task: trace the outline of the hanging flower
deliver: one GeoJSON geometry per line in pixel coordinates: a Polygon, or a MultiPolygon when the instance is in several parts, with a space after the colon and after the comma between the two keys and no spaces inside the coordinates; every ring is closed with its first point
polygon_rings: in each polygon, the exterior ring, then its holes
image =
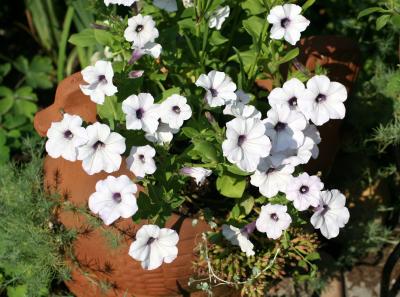
{"type": "Polygon", "coordinates": [[[304,139],[304,135],[302,131],[305,129],[307,123],[305,118],[302,113],[292,110],[286,105],[279,105],[274,108],[270,109],[267,113],[267,118],[263,121],[265,125],[266,129],[266,134],[270,137],[272,144],[272,152],[278,152],[283,151],[289,149],[294,149],[299,147],[303,143],[304,139]]]}
{"type": "Polygon", "coordinates": [[[303,114],[315,124],[318,126],[322,125],[331,119],[343,119],[346,111],[345,107],[343,103],[347,98],[347,90],[341,83],[335,82],[331,82],[327,76],[321,75],[316,75],[307,82],[307,88],[299,100],[299,108],[303,114]]]}
{"type": "Polygon", "coordinates": [[[149,55],[156,59],[160,56],[162,50],[162,46],[160,44],[152,42],[148,42],[142,46],[137,46],[133,45],[132,47],[133,51],[131,59],[129,60],[129,64],[131,64],[136,61],[140,59],[143,55],[149,55]]]}
{"type": "Polygon", "coordinates": [[[137,212],[138,208],[135,195],[137,191],[137,186],[125,175],[123,175],[118,177],[110,176],[103,180],[98,181],[96,184],[96,191],[89,198],[88,205],[90,210],[94,213],[99,215],[106,225],[110,225],[120,217],[125,218],[130,218],[137,212]]]}
{"type": "Polygon", "coordinates": [[[144,178],[145,174],[153,174],[156,170],[156,166],[153,158],[157,152],[150,145],[146,145],[138,147],[134,146],[131,149],[129,156],[127,160],[128,169],[134,173],[136,177],[140,178],[144,178]]]}
{"type": "Polygon", "coordinates": [[[162,123],[160,122],[157,129],[154,133],[148,133],[148,131],[145,135],[145,138],[149,141],[160,145],[171,142],[173,138],[173,134],[179,133],[179,129],[172,129],[168,124],[162,123]]]}
{"type": "Polygon", "coordinates": [[[125,151],[126,148],[125,143],[125,138],[115,132],[111,132],[109,127],[107,125],[97,122],[86,127],[87,138],[88,136],[88,142],[84,145],[78,148],[78,160],[82,160],[83,168],[90,176],[103,170],[108,173],[116,171],[120,168],[121,160],[122,160],[121,156],[125,151]]]}
{"type": "Polygon", "coordinates": [[[178,249],[176,246],[179,240],[179,237],[176,231],[168,228],[164,228],[160,229],[157,225],[144,225],[136,232],[136,240],[130,245],[129,254],[134,260],[141,261],[142,268],[148,270],[152,270],[161,266],[163,262],[166,263],[170,263],[174,261],[178,254],[178,249]]]}
{"type": "Polygon", "coordinates": [[[87,142],[86,130],[82,126],[82,120],[79,116],[75,115],[70,115],[66,113],[63,116],[63,120],[59,122],[53,122],[47,132],[48,139],[45,146],[46,150],[50,157],[55,158],[61,157],[69,161],[76,161],[77,157],[77,148],[83,145],[87,142]]]}
{"type": "Polygon", "coordinates": [[[322,235],[328,239],[330,239],[338,236],[339,232],[339,229],[344,227],[347,223],[350,217],[349,211],[345,205],[346,199],[344,195],[339,191],[335,189],[335,190],[321,192],[319,204],[311,218],[311,223],[316,229],[320,229],[322,235]]]}
{"type": "Polygon", "coordinates": [[[277,239],[281,236],[283,231],[287,229],[290,225],[292,221],[291,217],[287,212],[287,207],[283,205],[275,204],[268,204],[261,207],[261,211],[259,216],[256,222],[256,226],[257,230],[261,232],[266,233],[268,238],[277,239]]]}
{"type": "Polygon", "coordinates": [[[211,170],[200,167],[185,167],[181,169],[180,168],[180,173],[183,175],[189,176],[195,179],[195,181],[197,185],[201,185],[205,182],[206,178],[212,174],[212,172],[211,170]]]}
{"type": "Polygon", "coordinates": [[[108,6],[110,5],[108,4],[115,4],[127,6],[131,6],[133,3],[137,1],[138,0],[104,0],[105,5],[108,6]]]}
{"type": "Polygon", "coordinates": [[[230,8],[229,6],[225,6],[223,7],[219,7],[211,14],[208,25],[209,25],[209,28],[215,28],[218,30],[220,30],[222,25],[225,21],[228,16],[229,16],[230,12],[230,8]]]}
{"type": "Polygon", "coordinates": [[[301,15],[301,7],[297,5],[293,4],[284,4],[283,6],[279,5],[272,8],[267,18],[268,22],[272,25],[270,36],[273,39],[281,39],[283,38],[292,45],[294,45],[300,40],[301,34],[308,27],[311,22],[301,15]]]}
{"type": "Polygon", "coordinates": [[[288,185],[292,177],[292,173],[294,172],[294,167],[290,165],[283,165],[275,166],[272,162],[270,158],[263,158],[260,162],[255,173],[250,177],[250,183],[254,186],[258,187],[261,194],[268,198],[274,197],[276,195],[280,192],[285,192],[288,185]]]}
{"type": "Polygon", "coordinates": [[[206,89],[206,94],[205,98],[208,103],[211,107],[215,107],[224,105],[227,103],[237,99],[237,95],[235,93],[236,88],[236,84],[232,81],[230,77],[223,72],[212,70],[207,75],[203,74],[199,77],[195,84],[199,87],[206,89]]]}
{"type": "Polygon", "coordinates": [[[114,74],[111,63],[106,61],[98,60],[94,66],[89,66],[82,70],[81,72],[84,81],[88,83],[87,85],[80,85],[82,92],[86,95],[90,96],[90,100],[98,104],[103,104],[106,96],[111,96],[117,93],[117,87],[113,85],[113,82],[112,82],[114,74]]]}
{"type": "Polygon", "coordinates": [[[159,105],[154,103],[154,99],[152,95],[148,93],[140,93],[137,95],[132,95],[130,96],[122,102],[122,109],[126,116],[126,128],[132,130],[143,130],[149,133],[153,133],[156,131],[159,124],[159,105]]]}
{"type": "Polygon", "coordinates": [[[175,94],[164,100],[161,104],[160,109],[161,113],[160,114],[162,122],[167,124],[174,129],[178,129],[182,126],[184,121],[189,119],[192,115],[192,111],[190,107],[187,103],[187,99],[185,97],[175,94]]]}
{"type": "Polygon", "coordinates": [[[249,234],[247,233],[245,227],[244,229],[240,229],[231,225],[222,224],[222,233],[225,238],[232,244],[240,247],[241,251],[245,253],[247,257],[254,256],[255,254],[254,250],[254,246],[250,240],[248,238],[249,234]]]}
{"type": "Polygon", "coordinates": [[[133,45],[138,48],[142,48],[144,46],[149,42],[153,42],[159,36],[159,32],[155,26],[155,23],[151,16],[144,16],[139,14],[128,19],[128,27],[125,29],[124,34],[125,39],[130,42],[133,42],[133,45]]]}
{"type": "Polygon", "coordinates": [[[285,192],[286,196],[289,201],[293,201],[295,208],[300,211],[303,211],[309,208],[310,206],[317,207],[320,199],[320,195],[324,185],[318,176],[310,176],[306,173],[303,173],[298,176],[293,178],[289,183],[285,192]]]}
{"type": "Polygon", "coordinates": [[[298,110],[298,101],[301,97],[305,91],[305,87],[303,83],[299,80],[294,77],[283,84],[282,88],[276,88],[271,91],[268,97],[269,104],[274,108],[278,106],[284,105],[288,106],[291,110],[298,110]]]}
{"type": "Polygon", "coordinates": [[[129,71],[128,77],[133,79],[142,77],[144,73],[144,70],[134,70],[130,72],[129,71]]]}
{"type": "Polygon", "coordinates": [[[234,115],[232,109],[236,109],[246,105],[250,102],[250,94],[246,93],[242,90],[238,90],[234,93],[237,95],[237,98],[229,103],[228,101],[223,111],[224,114],[230,115],[234,115]]]}
{"type": "Polygon", "coordinates": [[[260,158],[268,156],[271,148],[271,144],[269,139],[265,134],[265,127],[261,121],[253,118],[247,119],[236,118],[226,124],[227,129],[226,134],[227,139],[222,143],[223,155],[232,163],[237,165],[241,169],[248,172],[252,172],[255,171],[260,160],[260,158]]]}
{"type": "Polygon", "coordinates": [[[176,0],[153,0],[153,4],[157,7],[164,10],[168,12],[173,12],[177,11],[177,4],[176,0]]]}

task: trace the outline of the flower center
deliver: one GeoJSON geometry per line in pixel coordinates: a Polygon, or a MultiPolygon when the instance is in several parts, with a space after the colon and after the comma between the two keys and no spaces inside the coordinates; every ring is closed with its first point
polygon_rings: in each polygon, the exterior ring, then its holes
{"type": "Polygon", "coordinates": [[[290,19],[289,18],[285,18],[281,20],[281,26],[282,28],[286,28],[288,27],[290,23],[290,19]]]}
{"type": "Polygon", "coordinates": [[[322,94],[320,94],[316,97],[315,101],[318,103],[325,101],[327,99],[326,95],[322,94]]]}
{"type": "Polygon", "coordinates": [[[98,81],[101,83],[102,82],[106,82],[106,78],[105,75],[99,75],[98,77],[98,81]]]}
{"type": "Polygon", "coordinates": [[[64,133],[64,137],[67,139],[72,139],[73,138],[73,134],[70,130],[66,130],[64,133]]]}
{"type": "Polygon", "coordinates": [[[142,25],[137,25],[136,29],[134,30],[138,33],[140,33],[144,28],[144,26],[142,25]]]}
{"type": "Polygon", "coordinates": [[[321,214],[322,216],[326,214],[329,210],[329,206],[325,204],[323,206],[322,204],[322,209],[323,207],[321,214]]]}
{"type": "Polygon", "coordinates": [[[217,97],[218,95],[218,91],[212,88],[211,87],[210,92],[212,96],[213,97],[217,97]]]}
{"type": "Polygon", "coordinates": [[[150,237],[147,242],[147,245],[149,245],[153,243],[156,239],[157,238],[151,237],[150,237]]]}
{"type": "Polygon", "coordinates": [[[238,146],[242,146],[242,145],[246,139],[246,136],[244,135],[239,135],[238,140],[237,142],[238,146]]]}
{"type": "Polygon", "coordinates": [[[113,199],[116,203],[120,203],[122,201],[121,194],[119,193],[114,193],[112,197],[113,199]]]}
{"type": "Polygon", "coordinates": [[[285,129],[286,127],[286,123],[279,122],[275,125],[274,129],[278,132],[279,132],[285,129]]]}
{"type": "Polygon", "coordinates": [[[266,174],[269,174],[275,171],[276,169],[272,167],[270,167],[266,172],[266,174]]]}
{"type": "Polygon", "coordinates": [[[93,144],[93,148],[96,150],[99,148],[101,148],[105,146],[105,145],[102,141],[98,140],[97,142],[93,144]]]}
{"type": "Polygon", "coordinates": [[[272,213],[271,215],[270,213],[270,217],[273,221],[277,222],[279,219],[276,213],[272,213]]]}
{"type": "Polygon", "coordinates": [[[295,97],[293,97],[289,99],[288,102],[289,106],[294,107],[298,106],[297,105],[297,98],[295,97]]]}
{"type": "Polygon", "coordinates": [[[144,114],[144,110],[141,108],[140,108],[136,110],[136,115],[137,119],[142,119],[144,114]]]}
{"type": "Polygon", "coordinates": [[[143,154],[139,154],[138,156],[139,160],[143,163],[145,163],[145,156],[143,154]]]}
{"type": "Polygon", "coordinates": [[[172,107],[172,109],[175,113],[180,114],[181,110],[180,107],[175,105],[175,106],[172,107]]]}
{"type": "Polygon", "coordinates": [[[304,185],[302,185],[299,190],[301,192],[299,193],[305,194],[309,191],[309,187],[304,185]]]}

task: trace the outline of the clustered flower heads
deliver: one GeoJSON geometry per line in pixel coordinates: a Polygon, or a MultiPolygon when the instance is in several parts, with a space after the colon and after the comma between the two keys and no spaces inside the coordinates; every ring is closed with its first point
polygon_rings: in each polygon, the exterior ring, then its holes
{"type": "MultiPolygon", "coordinates": [[[[310,213],[310,224],[328,239],[336,237],[349,219],[349,212],[345,205],[346,197],[337,190],[325,190],[320,177],[303,172],[300,166],[318,157],[321,138],[317,128],[332,119],[343,119],[345,115],[344,103],[347,98],[347,90],[341,83],[332,81],[326,75],[315,75],[304,82],[292,77],[268,94],[269,109],[252,103],[257,100],[238,79],[238,86],[227,72],[214,69],[206,73],[198,69],[188,75],[189,86],[180,85],[166,91],[161,83],[157,86],[163,91],[161,96],[145,83],[143,88],[127,93],[114,77],[113,62],[100,60],[81,71],[84,82],[79,88],[102,110],[107,109],[106,100],[117,98],[116,108],[111,111],[118,120],[109,125],[100,122],[86,123],[79,116],[65,113],[60,121],[52,123],[47,133],[46,151],[53,158],[63,158],[69,161],[81,161],[83,170],[90,176],[103,171],[111,175],[97,183],[93,193],[88,198],[88,208],[108,226],[120,219],[127,219],[143,211],[136,201],[141,187],[145,196],[155,195],[164,205],[160,207],[151,201],[158,216],[165,211],[165,204],[170,203],[170,209],[178,211],[181,204],[177,199],[185,195],[190,198],[190,193],[181,194],[189,188],[201,193],[205,186],[215,187],[222,196],[229,197],[231,188],[238,184],[253,188],[251,195],[259,191],[261,202],[246,213],[251,220],[222,218],[223,224],[217,228],[228,243],[239,248],[248,257],[257,257],[257,239],[261,236],[270,240],[279,240],[297,220],[292,220],[293,213],[310,213]],[[117,175],[120,168],[127,168],[132,175],[117,175]],[[174,171],[165,171],[168,166],[174,171]]],[[[142,15],[140,12],[126,20],[122,38],[129,49],[116,63],[124,63],[128,70],[124,73],[132,84],[149,76],[142,68],[132,68],[144,54],[152,61],[151,67],[158,67],[161,53],[163,47],[156,42],[159,32],[151,15],[142,15]]],[[[141,225],[129,249],[129,255],[148,270],[156,269],[164,263],[171,263],[178,255],[179,234],[175,230],[163,227],[163,221],[149,217],[150,224],[141,225]]],[[[310,22],[301,15],[301,8],[293,3],[272,7],[266,20],[272,25],[270,39],[284,39],[294,46],[310,22]]],[[[205,29],[220,30],[229,17],[230,6],[222,6],[205,15],[205,29]]],[[[168,15],[178,11],[177,0],[154,0],[153,4],[168,15]]],[[[104,4],[136,5],[134,0],[105,0],[104,4]]],[[[194,6],[193,1],[182,1],[185,7],[194,6]]]]}

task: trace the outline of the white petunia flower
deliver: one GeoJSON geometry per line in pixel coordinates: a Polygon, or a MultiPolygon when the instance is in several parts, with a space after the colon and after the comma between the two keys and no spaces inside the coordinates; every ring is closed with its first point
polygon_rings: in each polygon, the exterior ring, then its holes
{"type": "Polygon", "coordinates": [[[274,107],[282,105],[286,105],[291,109],[298,110],[298,101],[301,97],[305,91],[305,87],[303,83],[299,80],[294,77],[283,84],[282,88],[274,88],[270,93],[268,97],[269,104],[274,108],[274,107]]]}
{"type": "Polygon", "coordinates": [[[174,94],[163,101],[160,106],[160,113],[161,121],[167,124],[174,129],[178,129],[182,126],[184,121],[189,119],[192,115],[192,111],[190,107],[187,103],[187,99],[185,97],[175,94],[174,94]]]}
{"type": "Polygon", "coordinates": [[[103,170],[108,173],[116,171],[120,168],[121,160],[122,160],[121,156],[125,151],[126,148],[125,143],[125,138],[115,132],[111,132],[110,128],[106,125],[98,122],[88,126],[86,129],[88,140],[86,144],[78,148],[78,160],[82,160],[83,168],[90,176],[103,170]]]}
{"type": "Polygon", "coordinates": [[[156,171],[156,167],[155,162],[153,158],[157,152],[150,145],[146,145],[138,147],[133,146],[127,159],[127,163],[128,169],[134,173],[136,177],[140,178],[144,178],[145,174],[152,174],[156,171]]]}
{"type": "Polygon", "coordinates": [[[161,9],[163,9],[168,12],[173,12],[177,11],[177,4],[176,0],[153,0],[153,4],[157,7],[161,9]]]}
{"type": "Polygon", "coordinates": [[[246,93],[242,90],[238,90],[234,93],[237,95],[237,98],[229,103],[228,101],[223,111],[223,114],[232,115],[234,115],[232,109],[237,109],[246,105],[250,102],[250,94],[246,93]]]}
{"type": "Polygon", "coordinates": [[[148,42],[153,42],[159,36],[159,32],[155,26],[155,23],[151,16],[144,16],[139,14],[128,19],[128,26],[124,32],[124,36],[127,41],[132,42],[135,47],[140,48],[144,47],[148,42]]]}
{"type": "Polygon", "coordinates": [[[178,252],[177,244],[179,240],[179,236],[176,231],[168,228],[160,228],[155,225],[144,225],[136,232],[136,240],[131,245],[129,251],[129,255],[134,259],[141,262],[142,269],[151,270],[158,268],[164,263],[171,263],[176,259],[178,252]]]}
{"type": "Polygon", "coordinates": [[[227,129],[226,134],[227,139],[222,143],[223,155],[232,163],[237,165],[241,169],[248,172],[252,172],[255,171],[261,158],[268,156],[271,148],[271,144],[269,139],[265,134],[265,127],[261,121],[253,118],[247,119],[236,118],[226,124],[227,129]]]}
{"type": "Polygon", "coordinates": [[[111,63],[106,61],[98,60],[94,66],[88,66],[84,69],[81,72],[84,81],[88,83],[87,85],[80,85],[82,92],[86,95],[90,96],[90,100],[98,104],[103,104],[106,96],[111,96],[117,93],[117,87],[113,85],[112,81],[114,74],[111,63]]]}
{"type": "Polygon", "coordinates": [[[258,187],[261,194],[266,197],[269,198],[273,197],[279,193],[277,192],[285,192],[288,185],[292,177],[292,173],[294,172],[294,167],[288,164],[284,165],[275,166],[269,158],[263,158],[260,162],[255,173],[250,177],[250,183],[254,186],[258,187]]]}
{"type": "Polygon", "coordinates": [[[132,130],[143,130],[149,133],[153,133],[156,131],[159,124],[159,105],[154,103],[154,99],[152,95],[148,93],[140,93],[137,95],[132,95],[130,96],[122,102],[122,109],[126,116],[126,128],[132,130]]]}
{"type": "Polygon", "coordinates": [[[125,175],[123,175],[118,177],[110,176],[103,180],[98,181],[96,184],[96,191],[89,198],[88,205],[90,210],[94,213],[99,215],[106,225],[110,225],[120,217],[125,218],[130,218],[137,212],[138,208],[135,194],[137,191],[137,186],[125,175]]]}
{"type": "Polygon", "coordinates": [[[318,145],[321,141],[320,133],[319,132],[316,126],[312,124],[308,124],[306,128],[303,132],[305,137],[305,141],[309,138],[313,141],[313,145],[311,150],[312,156],[315,160],[318,157],[319,153],[319,149],[318,145]]]}
{"type": "Polygon", "coordinates": [[[300,6],[293,4],[284,4],[283,6],[279,5],[272,8],[267,18],[268,22],[273,25],[272,26],[270,35],[272,39],[280,39],[284,38],[288,42],[293,45],[294,45],[300,40],[301,34],[309,25],[310,21],[300,14],[302,9],[300,6]]]}
{"type": "Polygon", "coordinates": [[[270,137],[272,144],[272,152],[278,152],[283,151],[289,149],[294,149],[298,147],[303,143],[304,139],[304,135],[302,131],[305,129],[307,123],[305,118],[302,113],[291,109],[285,105],[279,105],[274,108],[270,109],[267,113],[267,118],[263,121],[265,125],[266,129],[266,134],[270,137]]]}
{"type": "Polygon", "coordinates": [[[195,179],[195,181],[197,185],[201,185],[205,182],[206,178],[212,174],[212,172],[211,170],[200,167],[185,167],[180,169],[180,173],[183,175],[189,176],[195,179]]]}
{"type": "Polygon", "coordinates": [[[199,87],[206,89],[206,94],[205,98],[208,103],[211,107],[215,107],[224,105],[237,99],[237,95],[235,93],[236,88],[236,84],[232,81],[230,77],[223,72],[212,70],[207,75],[203,74],[198,78],[195,84],[199,87]]]}
{"type": "Polygon", "coordinates": [[[160,122],[158,127],[156,131],[153,133],[148,133],[148,131],[145,135],[145,138],[149,141],[160,145],[171,142],[173,138],[173,134],[179,133],[179,129],[172,129],[168,124],[162,123],[160,122]]]}
{"type": "Polygon", "coordinates": [[[133,3],[137,1],[138,0],[104,0],[105,5],[108,6],[110,5],[108,4],[115,4],[127,6],[131,6],[133,3]]]}
{"type": "Polygon", "coordinates": [[[246,229],[240,229],[231,225],[227,225],[225,224],[223,225],[222,226],[222,233],[225,238],[232,244],[240,247],[241,251],[245,253],[247,257],[254,256],[255,254],[254,250],[254,246],[250,240],[248,238],[249,234],[246,231],[246,229]]]}
{"type": "Polygon", "coordinates": [[[218,30],[220,30],[222,25],[228,17],[230,13],[230,8],[229,6],[225,6],[223,7],[217,7],[217,9],[211,14],[208,25],[209,25],[209,28],[215,28],[218,30]]]}
{"type": "Polygon", "coordinates": [[[347,98],[347,90],[341,83],[335,82],[331,82],[329,78],[323,75],[316,75],[307,82],[307,88],[298,102],[299,110],[316,125],[319,126],[329,121],[329,119],[343,119],[346,111],[345,107],[343,103],[347,98]]]}
{"type": "Polygon", "coordinates": [[[328,239],[330,239],[338,236],[339,232],[339,229],[344,227],[347,223],[350,217],[349,211],[345,205],[346,199],[344,195],[339,191],[335,189],[335,190],[321,192],[319,204],[311,218],[311,223],[316,229],[320,229],[322,235],[328,239]]]}
{"type": "Polygon", "coordinates": [[[232,106],[231,112],[232,110],[232,115],[236,117],[236,118],[240,118],[245,119],[252,118],[256,119],[261,120],[262,115],[260,111],[257,110],[254,106],[250,105],[237,105],[233,107],[232,106]]]}
{"type": "Polygon", "coordinates": [[[186,8],[193,7],[194,5],[194,0],[182,0],[183,6],[186,8]]]}
{"type": "Polygon", "coordinates": [[[277,239],[281,236],[283,231],[287,229],[290,225],[292,221],[291,217],[287,212],[287,207],[283,205],[275,204],[268,204],[261,207],[261,211],[259,216],[256,222],[256,226],[257,230],[261,232],[266,233],[268,238],[277,239]]]}
{"type": "Polygon", "coordinates": [[[298,176],[293,178],[288,185],[286,191],[286,197],[289,201],[293,201],[295,208],[300,211],[303,211],[309,208],[310,206],[317,207],[320,199],[320,195],[324,185],[318,176],[310,176],[306,173],[303,173],[298,176]]]}
{"type": "Polygon", "coordinates": [[[48,139],[45,146],[46,150],[50,157],[55,158],[61,157],[69,161],[76,161],[77,157],[77,148],[83,145],[87,142],[86,130],[82,126],[82,120],[79,116],[75,115],[70,115],[65,113],[62,121],[58,122],[53,122],[47,132],[48,139]]]}
{"type": "Polygon", "coordinates": [[[162,46],[160,44],[152,42],[147,42],[145,45],[138,47],[134,45],[132,47],[133,51],[132,56],[129,62],[131,64],[136,61],[140,59],[143,55],[150,55],[155,59],[159,58],[160,55],[162,50],[162,46]]]}

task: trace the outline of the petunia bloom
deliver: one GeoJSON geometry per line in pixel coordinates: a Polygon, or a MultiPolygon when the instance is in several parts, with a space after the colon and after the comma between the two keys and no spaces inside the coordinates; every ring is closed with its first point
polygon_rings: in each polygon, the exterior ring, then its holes
{"type": "Polygon", "coordinates": [[[298,176],[293,178],[288,185],[285,192],[288,200],[293,202],[294,207],[299,211],[303,211],[309,208],[310,206],[317,207],[320,199],[320,195],[324,185],[318,176],[310,176],[306,173],[303,173],[298,176]]]}
{"type": "Polygon", "coordinates": [[[209,25],[209,28],[215,28],[218,30],[220,30],[227,17],[229,16],[230,12],[230,8],[229,6],[225,6],[223,7],[219,7],[211,14],[208,25],[209,25]]]}
{"type": "Polygon", "coordinates": [[[231,225],[222,224],[222,233],[225,238],[234,245],[239,246],[242,252],[246,253],[247,258],[248,257],[253,256],[255,255],[253,243],[248,239],[249,234],[247,233],[245,227],[244,229],[240,229],[231,225]]]}
{"type": "Polygon", "coordinates": [[[110,176],[103,180],[98,181],[96,184],[96,191],[89,198],[88,205],[90,210],[94,213],[99,215],[106,225],[110,225],[120,217],[125,218],[130,218],[137,212],[138,208],[135,195],[137,191],[137,186],[125,175],[123,175],[118,177],[110,176]]]}
{"type": "Polygon", "coordinates": [[[108,6],[110,5],[108,4],[115,4],[127,6],[131,6],[133,3],[137,1],[138,0],[104,0],[105,5],[108,6]]]}
{"type": "Polygon", "coordinates": [[[189,176],[195,179],[196,184],[199,185],[203,184],[205,182],[206,178],[212,174],[212,172],[211,170],[200,167],[185,167],[180,169],[180,173],[183,175],[189,176]]]}
{"type": "Polygon", "coordinates": [[[148,145],[137,147],[133,146],[127,159],[127,163],[128,169],[134,173],[136,177],[143,178],[147,174],[152,174],[156,171],[156,167],[154,159],[153,159],[156,153],[154,149],[148,145]]]}
{"type": "Polygon", "coordinates": [[[187,104],[187,100],[185,97],[175,94],[174,94],[163,101],[160,106],[160,113],[161,121],[169,125],[173,129],[178,129],[182,126],[184,121],[189,119],[192,115],[191,107],[187,104]]]}
{"type": "Polygon", "coordinates": [[[261,207],[261,211],[259,216],[256,222],[256,226],[257,230],[263,233],[266,233],[268,238],[274,239],[278,239],[282,235],[283,231],[287,229],[290,225],[292,221],[290,216],[287,212],[287,207],[283,205],[275,204],[268,204],[261,207]]]}
{"type": "Polygon", "coordinates": [[[151,16],[145,16],[138,14],[128,19],[128,27],[125,29],[124,34],[125,39],[130,42],[133,42],[133,45],[138,48],[142,48],[144,46],[149,42],[153,42],[159,36],[159,32],[155,26],[155,23],[151,16]]]}
{"type": "Polygon", "coordinates": [[[154,133],[149,133],[148,131],[145,135],[145,138],[149,141],[158,144],[162,145],[163,144],[169,143],[173,140],[173,135],[179,132],[179,129],[174,129],[172,128],[167,124],[160,122],[157,129],[154,133]]]}
{"type": "Polygon", "coordinates": [[[160,228],[155,225],[144,225],[136,232],[136,240],[131,245],[129,251],[129,255],[134,259],[141,262],[142,269],[151,270],[158,268],[164,263],[171,263],[176,259],[178,252],[177,244],[179,240],[179,236],[176,231],[168,228],[160,228]]]}
{"type": "Polygon", "coordinates": [[[270,93],[268,97],[269,104],[274,108],[274,107],[282,105],[286,105],[291,109],[298,110],[298,101],[301,97],[305,90],[305,86],[301,81],[296,78],[292,78],[283,84],[282,88],[274,88],[270,93]]]}

